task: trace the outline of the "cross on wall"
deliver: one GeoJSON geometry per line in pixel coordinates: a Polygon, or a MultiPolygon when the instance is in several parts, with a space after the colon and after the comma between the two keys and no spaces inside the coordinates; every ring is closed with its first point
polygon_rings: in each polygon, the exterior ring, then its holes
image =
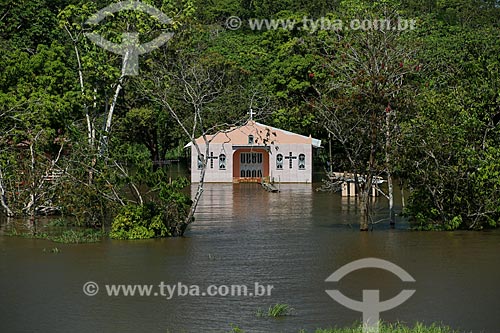
{"type": "Polygon", "coordinates": [[[289,156],[284,156],[286,157],[284,158],[289,160],[289,168],[292,169],[292,167],[293,159],[297,159],[297,156],[292,156],[292,152],[289,152],[289,156]]]}
{"type": "Polygon", "coordinates": [[[206,158],[210,160],[210,168],[213,169],[213,163],[214,159],[218,159],[218,157],[214,156],[213,157],[213,152],[211,152],[209,157],[206,158]]]}

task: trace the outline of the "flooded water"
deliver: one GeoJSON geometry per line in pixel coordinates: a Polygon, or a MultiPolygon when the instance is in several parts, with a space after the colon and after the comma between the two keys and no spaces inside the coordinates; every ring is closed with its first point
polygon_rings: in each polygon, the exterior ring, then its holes
{"type": "MultiPolygon", "coordinates": [[[[127,242],[123,241],[106,241],[98,244],[66,245],[42,241],[0,236],[0,332],[130,332],[147,331],[170,332],[229,332],[233,323],[247,332],[288,332],[349,325],[361,319],[361,314],[343,307],[328,296],[324,290],[337,288],[348,297],[361,301],[363,289],[379,289],[383,300],[391,298],[404,289],[416,289],[415,295],[399,307],[381,314],[381,318],[387,321],[442,323],[470,332],[500,332],[500,258],[500,232],[411,232],[400,220],[395,230],[389,229],[387,221],[377,224],[372,232],[359,233],[355,202],[327,193],[315,192],[312,185],[281,185],[281,193],[267,193],[255,184],[228,185],[208,184],[195,221],[185,238],[127,242]],[[198,285],[204,289],[211,285],[274,285],[271,296],[255,297],[175,297],[169,300],[161,296],[140,297],[106,296],[105,284],[160,284],[198,285]],[[338,283],[325,282],[326,278],[341,266],[354,260],[367,257],[374,257],[389,260],[402,267],[416,279],[415,284],[404,283],[390,273],[377,269],[366,269],[351,273],[338,283]],[[286,303],[295,309],[292,315],[281,319],[256,317],[258,308],[266,309],[274,303],[286,303]],[[94,281],[100,285],[100,293],[93,297],[85,296],[81,288],[86,281],[94,281]],[[49,252],[56,246],[60,253],[49,252]]],[[[378,199],[377,206],[385,206],[383,199],[378,199]]]]}

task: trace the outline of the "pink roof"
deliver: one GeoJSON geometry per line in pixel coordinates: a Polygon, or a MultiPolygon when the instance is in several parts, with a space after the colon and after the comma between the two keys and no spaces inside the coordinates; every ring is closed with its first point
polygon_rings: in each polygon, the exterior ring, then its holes
{"type": "MultiPolygon", "coordinates": [[[[254,139],[254,146],[277,144],[310,144],[316,147],[320,147],[321,141],[313,138],[297,134],[269,126],[250,120],[245,125],[232,127],[226,131],[222,131],[214,135],[208,135],[207,138],[211,143],[229,143],[233,145],[248,145],[248,139],[249,135],[253,135],[254,139]]],[[[200,137],[195,140],[199,145],[204,143],[203,137],[200,137]]]]}

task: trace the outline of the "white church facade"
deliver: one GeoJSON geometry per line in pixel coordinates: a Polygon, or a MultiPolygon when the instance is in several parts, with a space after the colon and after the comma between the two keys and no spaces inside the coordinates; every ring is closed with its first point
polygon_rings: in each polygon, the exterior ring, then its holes
{"type": "MultiPolygon", "coordinates": [[[[235,183],[242,182],[259,182],[263,179],[277,182],[294,183],[312,183],[313,148],[319,148],[321,144],[320,140],[286,131],[250,120],[243,126],[233,127],[226,131],[205,137],[209,143],[209,155],[207,156],[205,182],[235,183]]],[[[200,171],[204,157],[200,158],[194,145],[188,144],[191,149],[191,181],[195,183],[200,181],[200,171]]],[[[195,140],[202,154],[206,153],[205,140],[201,137],[195,140]]]]}

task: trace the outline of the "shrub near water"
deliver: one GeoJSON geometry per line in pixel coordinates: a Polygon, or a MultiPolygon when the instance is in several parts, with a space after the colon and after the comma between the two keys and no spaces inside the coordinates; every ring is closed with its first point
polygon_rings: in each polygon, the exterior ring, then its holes
{"type": "Polygon", "coordinates": [[[154,218],[157,219],[158,214],[152,204],[148,204],[143,206],[129,205],[123,207],[118,215],[114,218],[110,234],[110,238],[121,239],[142,239],[155,237],[157,232],[161,235],[166,233],[166,228],[159,227],[156,231],[154,227],[155,223],[151,220],[154,218]]]}
{"type": "Polygon", "coordinates": [[[180,179],[168,184],[162,184],[159,195],[160,201],[153,201],[140,205],[128,205],[123,207],[119,213],[114,219],[111,228],[110,237],[116,239],[126,239],[130,240],[139,239],[145,239],[161,237],[168,237],[173,235],[178,224],[183,223],[189,209],[191,202],[189,198],[180,191],[188,182],[184,179],[180,179]]]}

